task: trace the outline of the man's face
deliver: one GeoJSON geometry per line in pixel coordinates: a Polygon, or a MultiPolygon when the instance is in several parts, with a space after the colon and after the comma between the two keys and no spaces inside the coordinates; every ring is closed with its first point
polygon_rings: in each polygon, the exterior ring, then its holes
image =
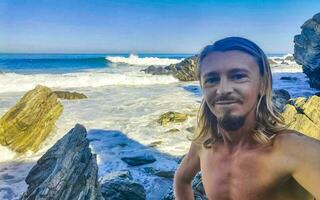
{"type": "Polygon", "coordinates": [[[254,115],[261,84],[260,81],[259,67],[254,58],[248,54],[239,51],[233,50],[232,51],[220,52],[214,52],[207,55],[201,62],[201,86],[202,84],[204,98],[213,114],[217,117],[220,126],[226,130],[233,131],[237,130],[242,127],[246,118],[249,114],[254,115]]]}

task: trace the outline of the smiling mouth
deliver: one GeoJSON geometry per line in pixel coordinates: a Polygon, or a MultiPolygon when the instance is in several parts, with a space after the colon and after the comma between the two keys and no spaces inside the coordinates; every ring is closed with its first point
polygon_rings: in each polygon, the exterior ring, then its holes
{"type": "Polygon", "coordinates": [[[239,103],[238,101],[234,100],[225,100],[221,101],[216,101],[215,104],[218,105],[227,105],[239,103]]]}

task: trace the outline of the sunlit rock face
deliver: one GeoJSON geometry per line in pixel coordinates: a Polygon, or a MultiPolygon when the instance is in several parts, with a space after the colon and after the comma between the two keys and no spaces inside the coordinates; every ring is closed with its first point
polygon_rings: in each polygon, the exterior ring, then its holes
{"type": "Polygon", "coordinates": [[[55,126],[55,123],[61,114],[62,114],[63,108],[62,104],[57,100],[57,95],[48,88],[43,86],[37,86],[36,88],[28,92],[7,112],[4,115],[0,120],[0,144],[9,148],[19,153],[24,153],[28,151],[36,152],[41,144],[53,130],[55,126]]]}
{"type": "Polygon", "coordinates": [[[308,98],[302,97],[301,97],[291,100],[290,104],[288,104],[285,106],[283,114],[282,114],[289,129],[292,129],[314,138],[320,140],[320,107],[319,109],[320,101],[320,97],[316,96],[312,96],[308,98]]]}

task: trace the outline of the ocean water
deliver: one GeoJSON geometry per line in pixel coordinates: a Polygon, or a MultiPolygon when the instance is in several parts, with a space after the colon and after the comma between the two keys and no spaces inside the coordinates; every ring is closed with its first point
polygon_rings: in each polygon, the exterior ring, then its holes
{"type": "MultiPolygon", "coordinates": [[[[129,169],[133,172],[134,179],[146,186],[148,199],[153,199],[159,190],[166,190],[171,185],[172,181],[154,176],[146,176],[142,169],[128,167],[119,158],[133,153],[148,152],[156,157],[159,161],[145,166],[161,170],[175,170],[177,157],[185,154],[191,142],[186,138],[192,134],[186,130],[196,124],[196,112],[201,102],[201,91],[197,82],[181,82],[169,75],[150,75],[140,71],[150,65],[164,66],[178,62],[192,55],[182,54],[146,54],[140,55],[119,54],[115,55],[99,54],[28,54],[1,54],[0,59],[0,112],[1,116],[21,98],[26,91],[34,88],[38,84],[45,85],[55,90],[63,90],[80,92],[87,95],[88,99],[70,101],[66,100],[61,100],[64,107],[64,112],[57,122],[54,132],[44,143],[40,151],[34,154],[29,153],[20,158],[5,147],[0,146],[0,199],[18,199],[26,187],[24,180],[29,171],[39,157],[77,123],[83,124],[88,130],[88,138],[92,139],[91,148],[98,156],[99,174],[100,178],[107,173],[118,170],[129,169]],[[158,117],[168,111],[176,111],[192,115],[186,122],[164,126],[159,125],[157,121],[158,117]],[[159,143],[154,149],[147,146],[155,142],[159,143]],[[124,141],[128,145],[124,148],[117,144],[124,141]],[[172,129],[179,129],[179,132],[171,132],[172,129]]],[[[292,97],[313,95],[317,90],[310,88],[300,66],[294,63],[287,65],[282,65],[272,68],[275,89],[287,89],[292,97]],[[284,76],[297,77],[295,81],[286,81],[279,79],[284,76]]],[[[273,58],[286,56],[282,55],[269,55],[273,58]]]]}

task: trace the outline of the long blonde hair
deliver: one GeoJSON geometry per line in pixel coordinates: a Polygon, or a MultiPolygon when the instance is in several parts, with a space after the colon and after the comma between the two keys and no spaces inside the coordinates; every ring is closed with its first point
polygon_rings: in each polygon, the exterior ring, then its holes
{"type": "MultiPolygon", "coordinates": [[[[259,71],[264,87],[262,92],[259,96],[256,111],[256,125],[253,137],[256,141],[262,144],[271,144],[272,139],[277,133],[285,128],[283,119],[280,113],[272,103],[272,78],[271,69],[265,54],[255,43],[247,39],[239,37],[230,37],[217,41],[211,45],[206,46],[201,52],[198,57],[197,78],[202,86],[200,77],[201,71],[201,61],[210,53],[219,51],[222,52],[236,50],[246,53],[254,57],[259,67],[259,71]]],[[[206,101],[203,99],[198,112],[196,134],[192,140],[196,140],[207,137],[209,132],[212,135],[202,143],[205,147],[210,148],[217,140],[221,139],[221,135],[219,133],[217,125],[217,118],[211,111],[208,106],[206,101]]]]}

